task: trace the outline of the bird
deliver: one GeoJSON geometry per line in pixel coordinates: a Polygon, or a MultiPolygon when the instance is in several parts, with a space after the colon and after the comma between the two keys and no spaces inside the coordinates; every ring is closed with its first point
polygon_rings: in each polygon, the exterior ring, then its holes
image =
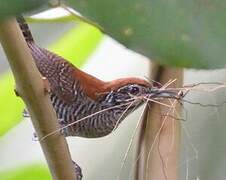
{"type": "MultiPolygon", "coordinates": [[[[71,136],[76,136],[88,138],[98,138],[108,135],[119,126],[122,121],[132,112],[144,103],[144,98],[139,98],[146,96],[158,100],[162,98],[174,98],[179,99],[178,92],[171,90],[162,89],[154,86],[149,82],[147,80],[135,77],[121,78],[110,81],[103,81],[79,69],[62,57],[41,47],[36,44],[28,25],[23,17],[17,17],[17,21],[23,34],[25,40],[37,67],[42,76],[48,80],[50,88],[50,99],[56,113],[59,124],[62,128],[62,132],[66,137],[71,136]]],[[[82,179],[82,175],[81,168],[74,162],[78,180],[82,179]]]]}

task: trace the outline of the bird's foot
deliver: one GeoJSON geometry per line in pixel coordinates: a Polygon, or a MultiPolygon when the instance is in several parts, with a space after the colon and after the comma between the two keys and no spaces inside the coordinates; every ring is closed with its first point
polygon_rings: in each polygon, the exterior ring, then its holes
{"type": "Polygon", "coordinates": [[[82,180],[83,174],[82,176],[82,171],[79,165],[73,161],[72,160],[74,167],[77,178],[77,180],[82,180]]]}

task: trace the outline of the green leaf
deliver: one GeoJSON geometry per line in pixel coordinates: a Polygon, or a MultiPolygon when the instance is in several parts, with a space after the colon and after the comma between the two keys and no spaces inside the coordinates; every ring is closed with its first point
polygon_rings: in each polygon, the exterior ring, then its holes
{"type": "Polygon", "coordinates": [[[18,97],[15,96],[14,89],[15,86],[13,78],[11,74],[7,73],[3,75],[2,75],[0,79],[0,117],[1,121],[0,132],[0,136],[1,136],[5,133],[12,127],[13,127],[21,121],[22,117],[22,111],[24,106],[22,100],[18,97]]]}
{"type": "Polygon", "coordinates": [[[223,68],[226,63],[225,59],[226,55],[225,46],[226,48],[226,1],[220,0],[166,0],[113,0],[68,0],[68,3],[83,15],[95,23],[96,23],[108,34],[129,48],[138,52],[162,64],[167,64],[175,66],[197,68],[223,68]]]}
{"type": "Polygon", "coordinates": [[[32,166],[22,167],[21,167],[14,169],[1,172],[0,173],[0,179],[3,180],[50,180],[51,178],[50,174],[47,168],[48,167],[46,167],[42,165],[30,165],[32,166]]]}
{"type": "Polygon", "coordinates": [[[23,14],[21,13],[28,12],[29,12],[38,8],[42,6],[41,5],[47,4],[49,2],[45,0],[0,0],[0,19],[2,19],[9,16],[23,14]]]}

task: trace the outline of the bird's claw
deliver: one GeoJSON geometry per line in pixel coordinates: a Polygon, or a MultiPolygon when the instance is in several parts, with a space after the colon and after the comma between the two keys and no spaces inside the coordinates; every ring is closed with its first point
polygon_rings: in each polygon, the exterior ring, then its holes
{"type": "Polygon", "coordinates": [[[82,171],[79,165],[73,161],[72,160],[74,167],[77,178],[77,180],[82,180],[83,174],[82,176],[82,171]]]}

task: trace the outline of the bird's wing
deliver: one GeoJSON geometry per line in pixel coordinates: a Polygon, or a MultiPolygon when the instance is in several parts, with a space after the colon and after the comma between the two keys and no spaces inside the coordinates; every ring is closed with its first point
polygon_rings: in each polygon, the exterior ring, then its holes
{"type": "Polygon", "coordinates": [[[30,45],[29,46],[31,50],[31,53],[39,70],[43,77],[45,77],[48,79],[50,86],[51,93],[53,93],[59,97],[59,98],[67,103],[71,103],[74,102],[77,97],[78,93],[79,82],[76,79],[73,72],[75,67],[70,63],[61,57],[43,48],[41,48],[34,44],[30,45]]]}

